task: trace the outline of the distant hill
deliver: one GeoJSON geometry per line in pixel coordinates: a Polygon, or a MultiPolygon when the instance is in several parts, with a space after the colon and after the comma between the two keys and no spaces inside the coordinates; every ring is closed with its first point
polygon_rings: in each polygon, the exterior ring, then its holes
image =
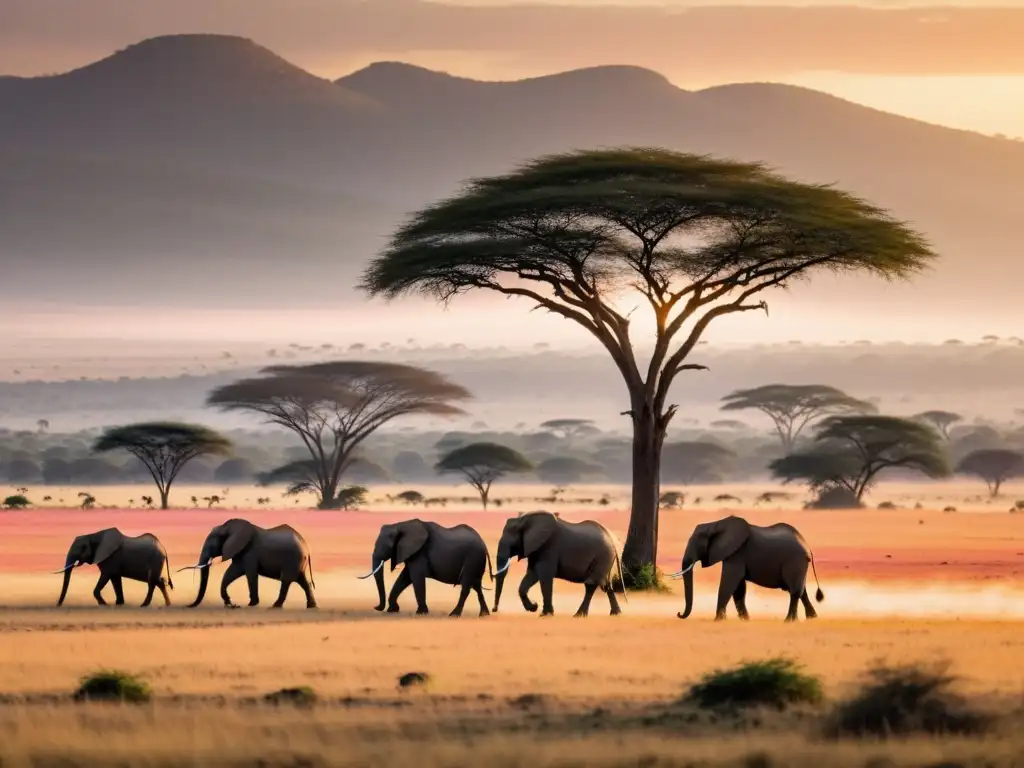
{"type": "MultiPolygon", "coordinates": [[[[148,39],[81,69],[47,78],[0,78],[0,251],[4,262],[3,299],[107,302],[131,299],[172,305],[323,306],[346,299],[357,272],[408,212],[438,196],[451,193],[465,177],[504,171],[520,160],[551,151],[624,144],[652,145],[766,161],[791,176],[848,187],[910,220],[932,238],[945,257],[937,272],[905,295],[915,300],[965,302],[964,285],[985,285],[984,308],[996,301],[1015,302],[1024,267],[1019,255],[1018,207],[1024,196],[1024,143],[933,126],[859,106],[812,90],[772,84],[740,84],[692,92],[678,89],[657,73],[635,67],[603,66],[514,82],[478,82],[395,62],[379,62],[332,83],[305,72],[251,41],[222,35],[181,35],[148,39]]],[[[847,288],[833,288],[834,297],[854,306],[866,299],[847,288]]]]}

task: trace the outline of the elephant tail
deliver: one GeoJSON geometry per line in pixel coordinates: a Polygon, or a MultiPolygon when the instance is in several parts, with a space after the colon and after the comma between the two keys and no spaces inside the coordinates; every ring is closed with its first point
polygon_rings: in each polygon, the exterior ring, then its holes
{"type": "Polygon", "coordinates": [[[494,574],[492,567],[492,562],[488,551],[485,552],[490,581],[491,579],[492,583],[495,579],[494,574]]]}
{"type": "Polygon", "coordinates": [[[169,562],[169,557],[165,552],[164,559],[164,564],[167,570],[167,582],[170,589],[173,590],[174,588],[173,582],[171,576],[171,568],[169,562]]]}
{"type": "Polygon", "coordinates": [[[315,589],[315,581],[313,575],[313,570],[312,559],[311,555],[307,555],[307,563],[309,571],[309,578],[311,587],[315,589]]]}
{"type": "Polygon", "coordinates": [[[624,579],[620,555],[617,548],[615,552],[616,560],[616,565],[620,582],[622,586],[622,593],[624,601],[628,603],[628,598],[626,586],[624,579]]]}
{"type": "Polygon", "coordinates": [[[811,563],[812,571],[816,581],[817,589],[815,596],[816,601],[820,603],[824,600],[825,596],[821,588],[816,571],[813,554],[810,554],[809,558],[811,563]]]}

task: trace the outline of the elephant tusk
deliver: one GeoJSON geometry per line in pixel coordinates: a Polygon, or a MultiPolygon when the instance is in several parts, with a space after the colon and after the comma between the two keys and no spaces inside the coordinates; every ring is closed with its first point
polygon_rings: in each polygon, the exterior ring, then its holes
{"type": "Polygon", "coordinates": [[[60,574],[65,572],[78,566],[77,562],[67,566],[59,571],[53,572],[53,574],[60,574]]]}
{"type": "Polygon", "coordinates": [[[204,564],[199,564],[191,566],[187,566],[179,569],[175,572],[181,572],[185,570],[199,570],[211,567],[212,563],[212,559],[204,564]]]}
{"type": "Polygon", "coordinates": [[[670,575],[669,578],[676,579],[682,578],[685,574],[691,571],[696,565],[696,561],[688,567],[670,575]]]}
{"type": "Polygon", "coordinates": [[[506,562],[505,566],[494,573],[495,576],[499,575],[503,573],[509,569],[511,565],[511,557],[506,562]]]}
{"type": "Polygon", "coordinates": [[[366,579],[375,575],[384,565],[386,561],[382,560],[375,569],[363,576],[356,577],[359,579],[366,579]]]}

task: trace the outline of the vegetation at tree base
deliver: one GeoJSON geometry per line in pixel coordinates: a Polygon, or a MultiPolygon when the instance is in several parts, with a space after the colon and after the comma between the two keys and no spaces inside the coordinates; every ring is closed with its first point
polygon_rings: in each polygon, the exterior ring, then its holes
{"type": "Polygon", "coordinates": [[[190,461],[200,456],[228,454],[232,445],[226,437],[204,426],[166,422],[148,422],[110,428],[104,431],[92,445],[93,452],[102,453],[118,450],[126,451],[136,457],[146,468],[158,488],[161,509],[168,509],[170,488],[183,467],[190,461]]]}
{"type": "Polygon", "coordinates": [[[752,409],[759,410],[771,419],[778,434],[785,454],[791,453],[797,440],[808,425],[826,416],[844,413],[876,413],[877,409],[871,403],[851,397],[840,390],[826,385],[792,385],[775,383],[750,389],[737,390],[723,397],[722,410],[729,411],[752,409]]]}
{"type": "Polygon", "coordinates": [[[951,473],[948,457],[937,433],[931,428],[913,420],[883,415],[831,416],[815,427],[815,445],[806,451],[787,455],[773,461],[770,466],[771,472],[785,483],[802,481],[820,495],[834,488],[845,488],[858,503],[881,471],[896,468],[920,472],[931,478],[945,477],[951,473]]]}
{"type": "Polygon", "coordinates": [[[767,706],[783,709],[792,704],[817,704],[824,698],[820,679],[805,673],[797,662],[786,658],[775,658],[770,660],[745,662],[732,669],[713,671],[703,676],[700,682],[691,687],[685,699],[702,707],[709,708],[767,706]]]}
{"type": "Polygon", "coordinates": [[[1024,454],[1017,451],[995,448],[997,449],[982,449],[973,451],[960,459],[955,468],[955,473],[973,475],[985,480],[992,498],[998,497],[1002,485],[1007,479],[1024,475],[1024,454]]]}
{"type": "Polygon", "coordinates": [[[470,444],[453,450],[441,458],[436,465],[436,470],[439,474],[450,473],[460,473],[479,493],[484,510],[487,509],[490,491],[492,483],[508,474],[528,472],[533,469],[533,465],[520,453],[509,447],[494,443],[481,442],[470,444]]]}
{"type": "Polygon", "coordinates": [[[669,401],[670,388],[680,372],[705,367],[688,361],[707,327],[718,317],[768,308],[758,294],[818,272],[867,272],[889,279],[907,277],[925,267],[935,256],[923,238],[876,207],[834,188],[791,182],[754,163],[741,163],[647,148],[573,152],[540,158],[509,174],[470,182],[460,195],[422,210],[395,234],[388,248],[367,269],[361,286],[371,294],[392,297],[416,291],[445,302],[472,288],[523,298],[588,330],[606,348],[630,392],[627,414],[633,425],[631,518],[623,554],[623,567],[632,573],[657,560],[658,503],[662,445],[678,406],[669,401]],[[654,312],[653,352],[646,366],[635,357],[630,319],[610,301],[632,284],[654,312]]]}
{"type": "Polygon", "coordinates": [[[394,363],[355,361],[341,361],[299,366],[271,366],[263,369],[261,377],[245,379],[214,389],[207,403],[228,411],[247,411],[259,414],[268,422],[290,430],[298,436],[308,452],[308,458],[293,460],[260,479],[266,484],[268,477],[289,483],[289,492],[313,491],[318,495],[320,508],[335,508],[339,506],[338,488],[343,475],[356,457],[354,453],[366,439],[382,426],[399,417],[413,415],[460,416],[465,412],[452,403],[471,398],[469,391],[430,370],[394,363]]]}
{"type": "Polygon", "coordinates": [[[950,439],[949,429],[955,424],[962,421],[963,417],[959,413],[941,410],[929,410],[915,415],[914,418],[932,425],[946,440],[950,439]]]}

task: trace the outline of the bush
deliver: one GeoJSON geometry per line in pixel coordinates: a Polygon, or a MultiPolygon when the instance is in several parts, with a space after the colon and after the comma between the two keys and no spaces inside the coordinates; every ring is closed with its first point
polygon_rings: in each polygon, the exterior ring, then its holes
{"type": "Polygon", "coordinates": [[[286,688],[267,694],[264,698],[267,702],[278,705],[283,704],[293,704],[297,706],[311,706],[316,703],[318,698],[316,693],[310,686],[301,686],[292,688],[286,688]]]}
{"type": "Polygon", "coordinates": [[[783,658],[775,658],[763,661],[747,662],[731,670],[716,670],[705,675],[702,680],[691,688],[685,699],[703,708],[724,707],[774,706],[780,710],[791,704],[802,703],[816,703],[822,700],[821,682],[815,677],[805,674],[794,660],[783,658]]]}
{"type": "MultiPolygon", "coordinates": [[[[661,593],[671,593],[671,589],[665,582],[663,572],[653,564],[648,563],[641,566],[636,572],[631,574],[624,571],[623,575],[629,588],[636,591],[649,591],[661,593]]],[[[613,581],[613,588],[618,591],[621,586],[616,575],[613,581]]]]}
{"type": "Polygon", "coordinates": [[[22,494],[17,494],[5,498],[3,502],[3,507],[9,509],[24,509],[32,503],[27,497],[22,494]]]}
{"type": "Polygon", "coordinates": [[[815,499],[805,505],[805,509],[820,510],[858,509],[862,508],[862,504],[851,491],[841,486],[834,486],[821,491],[815,499]]]}
{"type": "Polygon", "coordinates": [[[74,696],[75,700],[82,701],[119,701],[129,703],[144,703],[151,700],[152,694],[148,685],[143,681],[135,676],[125,672],[114,670],[103,670],[83,677],[80,685],[74,696]]]}
{"type": "Polygon", "coordinates": [[[947,665],[928,667],[914,664],[894,667],[880,665],[868,670],[865,675],[866,679],[860,691],[851,698],[838,704],[826,723],[825,734],[833,739],[848,736],[875,736],[884,738],[896,735],[927,734],[946,734],[969,735],[984,733],[995,722],[992,715],[972,708],[968,701],[950,689],[958,679],[946,673],[947,665]]]}

